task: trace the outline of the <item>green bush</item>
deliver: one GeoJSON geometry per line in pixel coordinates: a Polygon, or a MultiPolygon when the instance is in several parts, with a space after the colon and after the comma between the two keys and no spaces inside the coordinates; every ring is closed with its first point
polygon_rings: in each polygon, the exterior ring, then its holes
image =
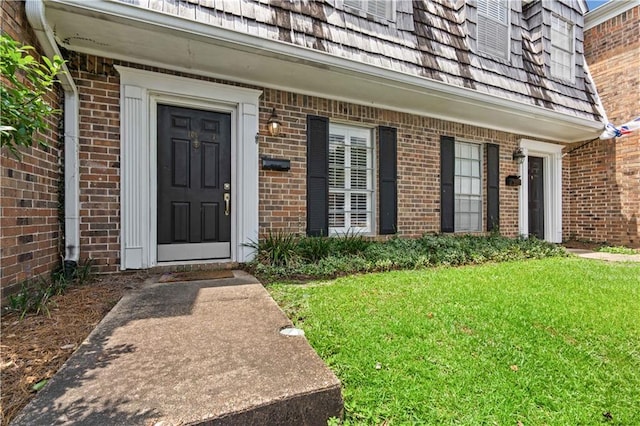
{"type": "Polygon", "coordinates": [[[299,237],[283,233],[278,234],[267,234],[264,239],[250,245],[257,251],[256,259],[247,265],[249,270],[267,282],[277,280],[302,280],[318,278],[330,278],[347,274],[404,269],[418,269],[436,266],[455,266],[567,255],[565,250],[552,244],[532,238],[508,238],[493,234],[489,236],[451,235],[428,235],[415,239],[395,237],[387,241],[373,241],[360,235],[348,235],[333,238],[325,237],[299,237]]]}
{"type": "MultiPolygon", "coordinates": [[[[33,135],[38,132],[42,132],[50,128],[47,119],[51,116],[60,112],[47,103],[45,99],[46,95],[54,90],[55,77],[57,73],[61,71],[64,61],[56,55],[51,60],[43,56],[41,64],[30,53],[34,51],[33,47],[20,44],[7,35],[3,33],[0,37],[0,72],[3,82],[0,86],[1,97],[0,132],[1,147],[7,147],[15,157],[20,158],[18,148],[33,146],[33,135]]],[[[38,141],[39,144],[46,146],[43,141],[38,141]]]]}
{"type": "Polygon", "coordinates": [[[256,253],[256,257],[258,261],[264,264],[280,267],[290,265],[296,262],[299,258],[298,249],[298,239],[294,234],[277,231],[274,232],[270,231],[257,241],[253,241],[245,245],[254,249],[256,253]]]}

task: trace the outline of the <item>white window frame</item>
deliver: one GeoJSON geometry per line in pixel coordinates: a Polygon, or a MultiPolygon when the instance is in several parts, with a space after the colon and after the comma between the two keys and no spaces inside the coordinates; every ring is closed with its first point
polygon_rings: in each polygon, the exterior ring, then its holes
{"type": "MultiPolygon", "coordinates": [[[[344,218],[345,222],[343,227],[332,227],[329,223],[329,235],[337,236],[349,233],[353,233],[361,235],[373,235],[375,226],[375,179],[376,175],[375,164],[375,149],[372,129],[336,123],[330,123],[329,127],[330,141],[331,147],[331,135],[339,135],[344,137],[345,145],[344,155],[345,163],[350,165],[351,161],[350,137],[360,137],[366,139],[367,159],[367,190],[356,189],[354,190],[350,189],[351,181],[351,167],[345,167],[344,172],[344,188],[331,187],[331,179],[329,179],[329,198],[331,198],[331,194],[344,194],[344,218]],[[365,193],[367,196],[366,206],[367,220],[367,227],[355,227],[351,226],[351,200],[350,193],[365,193]]],[[[333,212],[329,205],[329,220],[333,212]]],[[[328,168],[331,169],[331,163],[328,168]]]]}
{"type": "Polygon", "coordinates": [[[362,13],[366,16],[373,16],[373,17],[389,21],[395,21],[396,7],[395,0],[383,0],[379,2],[385,4],[386,8],[385,14],[384,16],[377,13],[371,11],[370,6],[375,0],[343,0],[343,6],[351,9],[356,10],[362,13]]]}
{"type": "Polygon", "coordinates": [[[502,22],[495,17],[481,12],[480,4],[483,0],[478,0],[477,7],[476,38],[476,43],[478,50],[483,53],[502,60],[509,61],[511,52],[511,9],[508,0],[484,0],[488,3],[493,3],[500,4],[505,8],[506,18],[506,22],[502,22]],[[496,49],[491,48],[481,43],[480,38],[481,17],[490,21],[493,26],[499,25],[502,26],[506,26],[507,35],[506,36],[507,40],[505,48],[506,52],[501,52],[496,49]]]}
{"type": "Polygon", "coordinates": [[[459,223],[458,216],[461,212],[454,208],[454,233],[475,233],[483,231],[483,203],[484,199],[483,186],[483,167],[484,145],[478,142],[463,140],[456,140],[454,148],[454,202],[457,208],[458,197],[468,197],[469,200],[476,196],[479,203],[478,220],[478,228],[461,228],[459,223]],[[461,175],[457,166],[459,159],[475,161],[474,159],[466,157],[460,157],[458,154],[458,148],[462,145],[468,145],[478,149],[478,175],[461,175]],[[478,180],[479,184],[479,194],[464,194],[459,191],[460,186],[458,182],[460,177],[467,177],[478,180]]]}
{"type": "Polygon", "coordinates": [[[550,53],[550,66],[551,76],[563,80],[573,82],[575,81],[575,24],[572,22],[556,14],[551,14],[550,37],[551,48],[550,53]],[[561,35],[569,40],[570,46],[569,50],[566,49],[557,45],[557,38],[553,34],[561,34],[560,32],[555,29],[554,22],[560,21],[570,26],[570,34],[563,34],[561,35]],[[555,50],[565,53],[570,55],[569,64],[561,64],[563,68],[568,66],[570,74],[568,77],[563,73],[559,73],[557,68],[553,65],[557,63],[553,59],[555,50]]]}

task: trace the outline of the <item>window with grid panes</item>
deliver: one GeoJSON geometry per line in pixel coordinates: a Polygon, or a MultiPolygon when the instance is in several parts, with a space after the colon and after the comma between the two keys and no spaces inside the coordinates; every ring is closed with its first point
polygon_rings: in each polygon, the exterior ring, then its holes
{"type": "Polygon", "coordinates": [[[555,15],[552,15],[551,36],[551,72],[552,76],[573,82],[574,56],[573,24],[555,15]]]}
{"type": "Polygon", "coordinates": [[[504,59],[508,59],[510,46],[509,18],[509,7],[507,2],[503,0],[477,0],[477,44],[479,50],[488,54],[504,59]]]}
{"type": "Polygon", "coordinates": [[[482,193],[481,162],[481,145],[472,143],[462,142],[455,141],[455,168],[454,183],[455,191],[454,224],[455,232],[478,232],[482,231],[482,193]]]}
{"type": "Polygon", "coordinates": [[[348,232],[369,233],[373,231],[373,150],[371,134],[370,130],[335,124],[330,124],[329,147],[329,233],[334,234],[340,234],[348,232]]]}
{"type": "Polygon", "coordinates": [[[344,0],[344,5],[360,10],[372,15],[389,20],[393,20],[394,8],[393,0],[344,0]]]}

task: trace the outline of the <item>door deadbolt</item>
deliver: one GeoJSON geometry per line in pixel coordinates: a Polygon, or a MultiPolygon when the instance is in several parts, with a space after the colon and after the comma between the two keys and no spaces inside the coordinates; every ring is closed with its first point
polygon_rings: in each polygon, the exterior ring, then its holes
{"type": "Polygon", "coordinates": [[[195,131],[190,131],[189,134],[190,138],[192,138],[192,144],[193,148],[197,150],[200,146],[200,142],[198,138],[198,133],[195,131]]]}
{"type": "Polygon", "coordinates": [[[223,188],[225,191],[229,191],[230,189],[230,183],[225,183],[223,184],[223,188]]]}

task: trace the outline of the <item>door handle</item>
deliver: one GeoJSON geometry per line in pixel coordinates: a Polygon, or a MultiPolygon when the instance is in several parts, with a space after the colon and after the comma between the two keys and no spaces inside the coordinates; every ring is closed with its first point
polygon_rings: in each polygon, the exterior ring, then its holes
{"type": "Polygon", "coordinates": [[[225,214],[227,217],[230,213],[230,193],[224,193],[224,196],[223,196],[225,203],[225,214]]]}

